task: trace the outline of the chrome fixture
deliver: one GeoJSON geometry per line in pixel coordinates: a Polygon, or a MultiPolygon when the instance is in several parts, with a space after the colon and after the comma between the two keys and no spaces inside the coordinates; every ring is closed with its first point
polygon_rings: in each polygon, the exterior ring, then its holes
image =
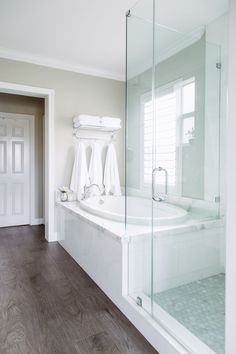
{"type": "Polygon", "coordinates": [[[160,166],[158,167],[153,169],[152,174],[152,199],[155,201],[161,202],[166,200],[167,199],[168,191],[168,174],[167,170],[160,166]],[[155,185],[156,185],[155,181],[157,172],[161,172],[162,170],[165,174],[165,193],[164,197],[156,195],[155,190],[155,185]]]}
{"type": "Polygon", "coordinates": [[[131,15],[131,11],[129,9],[126,13],[126,17],[130,17],[131,15]]]}
{"type": "Polygon", "coordinates": [[[142,307],[142,298],[138,296],[137,297],[136,302],[138,306],[142,307]]]}
{"type": "Polygon", "coordinates": [[[100,193],[101,191],[101,189],[99,185],[97,184],[92,184],[88,186],[85,185],[84,188],[84,193],[82,199],[84,199],[88,198],[90,189],[91,187],[96,186],[99,190],[100,193]]]}

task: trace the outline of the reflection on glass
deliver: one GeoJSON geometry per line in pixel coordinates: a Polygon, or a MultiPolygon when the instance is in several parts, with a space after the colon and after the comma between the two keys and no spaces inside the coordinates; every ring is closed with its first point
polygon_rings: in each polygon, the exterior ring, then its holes
{"type": "MultiPolygon", "coordinates": [[[[127,119],[126,142],[126,230],[131,233],[129,245],[129,295],[184,344],[186,337],[193,335],[195,343],[200,341],[218,353],[224,353],[224,264],[223,256],[224,250],[220,209],[221,205],[220,192],[220,131],[221,126],[220,115],[220,73],[215,64],[220,61],[220,47],[207,41],[207,29],[198,36],[190,36],[171,29],[172,25],[153,23],[153,5],[157,5],[156,20],[160,18],[163,1],[157,2],[143,0],[138,2],[127,22],[127,119]],[[129,221],[131,216],[135,215],[137,223],[133,226],[129,221]]],[[[191,346],[190,342],[185,345],[193,352],[204,353],[191,346]]]]}
{"type": "MultiPolygon", "coordinates": [[[[152,165],[154,159],[156,166],[160,166],[168,171],[168,183],[172,188],[176,187],[177,181],[177,177],[181,168],[180,164],[182,151],[182,144],[186,144],[193,141],[195,132],[194,129],[195,91],[195,77],[187,80],[178,80],[160,87],[156,90],[155,107],[155,114],[153,119],[152,97],[151,92],[144,94],[141,98],[141,115],[143,127],[143,178],[144,186],[150,184],[152,180],[152,165]],[[155,129],[155,144],[153,152],[153,131],[155,129]],[[181,133],[181,126],[183,127],[181,133]]],[[[157,183],[161,185],[165,184],[165,176],[163,175],[158,178],[157,183]]],[[[177,192],[177,189],[172,189],[172,192],[177,192]]]]}
{"type": "Polygon", "coordinates": [[[183,114],[185,114],[193,112],[195,109],[195,82],[192,82],[192,83],[184,85],[183,90],[183,114]]]}
{"type": "Polygon", "coordinates": [[[188,117],[183,120],[183,144],[187,144],[193,141],[194,137],[194,117],[188,117]]]}

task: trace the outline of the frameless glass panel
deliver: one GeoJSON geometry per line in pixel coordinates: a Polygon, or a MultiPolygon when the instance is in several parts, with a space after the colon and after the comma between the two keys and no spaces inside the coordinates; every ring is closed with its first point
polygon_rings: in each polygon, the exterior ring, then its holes
{"type": "Polygon", "coordinates": [[[193,142],[194,136],[195,118],[193,117],[188,117],[184,119],[183,120],[182,138],[182,144],[188,144],[192,142],[193,142]]]}
{"type": "Polygon", "coordinates": [[[127,70],[126,93],[126,104],[127,102],[126,117],[126,234],[130,236],[131,240],[129,244],[129,295],[141,306],[147,311],[151,312],[152,272],[152,253],[151,249],[152,243],[152,182],[153,137],[153,128],[152,124],[153,118],[153,110],[152,95],[149,96],[152,86],[153,42],[153,25],[152,21],[153,11],[153,0],[144,0],[139,2],[131,10],[127,17],[127,70]]]}
{"type": "Polygon", "coordinates": [[[183,90],[183,114],[185,114],[190,113],[195,111],[195,79],[194,81],[188,84],[184,85],[183,90]]]}
{"type": "MultiPolygon", "coordinates": [[[[222,49],[216,40],[215,31],[222,34],[227,23],[227,18],[217,18],[215,23],[206,23],[199,31],[188,19],[186,2],[154,1],[139,1],[127,19],[127,114],[126,137],[126,231],[129,236],[129,295],[141,306],[179,342],[193,352],[200,353],[215,352],[219,354],[224,353],[225,260],[225,230],[224,225],[225,205],[224,160],[225,152],[224,141],[226,114],[226,71],[227,55],[226,44],[221,36],[222,49]],[[176,16],[170,16],[170,11],[176,12],[176,16]]],[[[192,1],[191,10],[198,8],[199,1],[192,1]]],[[[226,8],[226,1],[222,6],[222,15],[226,8]]]]}
{"type": "Polygon", "coordinates": [[[219,219],[220,195],[219,185],[220,157],[219,153],[220,131],[220,71],[215,63],[220,62],[220,50],[219,46],[208,43],[204,32],[199,36],[186,36],[161,24],[155,23],[155,100],[156,104],[153,122],[154,132],[154,167],[158,168],[155,180],[156,200],[153,204],[153,288],[152,299],[153,317],[164,326],[181,342],[198,352],[206,352],[211,349],[218,353],[224,353],[224,265],[222,261],[222,224],[219,219]]]}

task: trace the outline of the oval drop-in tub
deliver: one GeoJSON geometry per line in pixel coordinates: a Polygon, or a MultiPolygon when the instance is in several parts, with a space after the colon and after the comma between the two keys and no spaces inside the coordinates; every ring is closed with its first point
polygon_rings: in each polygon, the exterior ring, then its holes
{"type": "MultiPolygon", "coordinates": [[[[153,224],[156,226],[173,225],[182,223],[187,219],[188,213],[187,211],[175,205],[164,202],[153,202],[149,199],[136,197],[127,197],[127,222],[131,224],[135,224],[150,225],[152,221],[152,206],[153,208],[153,224]]],[[[81,208],[95,215],[115,221],[124,222],[125,220],[125,197],[123,196],[115,197],[117,196],[101,196],[97,197],[91,197],[80,201],[81,208]]]]}

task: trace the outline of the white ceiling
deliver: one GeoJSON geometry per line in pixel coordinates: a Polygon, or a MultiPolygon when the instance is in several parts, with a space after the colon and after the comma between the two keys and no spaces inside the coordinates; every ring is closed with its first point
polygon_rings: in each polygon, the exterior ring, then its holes
{"type": "MultiPolygon", "coordinates": [[[[156,0],[156,9],[155,14],[157,23],[174,29],[183,33],[187,33],[199,27],[205,26],[226,12],[228,8],[228,0],[156,0]]],[[[148,19],[152,19],[153,7],[153,0],[141,0],[136,3],[131,12],[136,16],[148,19]]]]}
{"type": "Polygon", "coordinates": [[[125,14],[128,8],[134,4],[135,0],[0,0],[0,48],[0,53],[9,52],[16,56],[51,63],[59,66],[78,69],[78,71],[90,72],[98,75],[123,79],[125,60],[125,14]],[[11,49],[6,51],[3,49],[11,49]]]}
{"type": "MultiPolygon", "coordinates": [[[[0,0],[0,56],[45,65],[106,77],[118,79],[124,79],[125,65],[125,12],[137,1],[135,0],[43,0],[0,0]]],[[[158,22],[174,27],[185,32],[208,23],[219,16],[227,10],[228,0],[162,0],[163,6],[158,9],[158,22]]],[[[150,0],[143,0],[146,9],[139,5],[134,8],[132,12],[143,17],[149,17],[148,10],[148,4],[152,4],[150,0]]]]}

